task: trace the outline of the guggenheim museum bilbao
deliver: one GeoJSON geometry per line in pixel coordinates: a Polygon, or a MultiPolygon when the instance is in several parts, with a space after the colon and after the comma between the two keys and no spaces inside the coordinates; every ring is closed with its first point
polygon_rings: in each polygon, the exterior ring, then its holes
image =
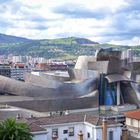
{"type": "Polygon", "coordinates": [[[133,104],[140,108],[140,62],[135,62],[130,60],[131,58],[122,57],[122,52],[117,50],[113,50],[110,48],[106,49],[101,49],[96,52],[95,56],[79,56],[74,69],[67,68],[67,77],[58,74],[54,75],[50,75],[43,73],[39,75],[35,75],[30,73],[25,74],[25,82],[15,80],[4,76],[0,76],[0,93],[9,98],[0,98],[0,104],[8,104],[6,105],[42,112],[59,111],[80,109],[97,108],[101,105],[114,105],[118,106],[126,104],[133,104]]]}

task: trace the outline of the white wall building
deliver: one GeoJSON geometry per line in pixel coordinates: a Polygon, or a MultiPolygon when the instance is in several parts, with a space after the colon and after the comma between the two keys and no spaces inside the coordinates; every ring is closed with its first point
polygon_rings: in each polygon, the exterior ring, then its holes
{"type": "MultiPolygon", "coordinates": [[[[47,140],[51,140],[53,135],[57,135],[57,140],[77,140],[78,138],[78,134],[81,130],[82,131],[84,140],[102,140],[102,119],[98,117],[96,117],[92,115],[70,114],[72,115],[58,116],[54,116],[39,118],[30,118],[29,121],[33,122],[47,130],[47,140]]],[[[110,120],[108,120],[107,133],[107,140],[121,140],[122,131],[121,124],[115,122],[110,120]]]]}
{"type": "Polygon", "coordinates": [[[18,120],[17,118],[17,122],[27,123],[26,124],[28,125],[30,132],[31,133],[33,137],[32,136],[33,140],[48,140],[47,137],[47,133],[46,129],[43,128],[38,125],[23,118],[19,118],[18,120]]]}
{"type": "Polygon", "coordinates": [[[12,62],[15,63],[23,62],[22,61],[22,56],[13,56],[12,58],[12,62]]]}
{"type": "Polygon", "coordinates": [[[25,65],[24,63],[16,63],[15,65],[11,67],[11,78],[18,80],[23,80],[24,78],[24,74],[28,72],[30,73],[31,71],[31,69],[29,65],[25,65]]]}
{"type": "Polygon", "coordinates": [[[130,135],[139,139],[140,139],[140,131],[139,133],[140,129],[140,109],[138,110],[136,110],[125,113],[126,119],[126,124],[129,131],[129,133],[130,135]]]}
{"type": "Polygon", "coordinates": [[[33,140],[48,140],[47,137],[47,131],[44,129],[36,125],[35,127],[35,124],[31,124],[30,128],[32,128],[30,130],[33,136],[33,140]],[[33,125],[34,125],[34,126],[33,127],[33,125]]]}
{"type": "Polygon", "coordinates": [[[127,52],[127,57],[129,62],[132,62],[133,61],[134,51],[132,49],[128,49],[127,52]]]}
{"type": "MultiPolygon", "coordinates": [[[[11,57],[12,59],[13,64],[14,63],[26,63],[31,61],[32,59],[32,57],[30,56],[24,56],[18,55],[20,56],[16,55],[18,56],[13,56],[11,57]]],[[[11,60],[11,59],[10,59],[10,60],[11,60]]]]}

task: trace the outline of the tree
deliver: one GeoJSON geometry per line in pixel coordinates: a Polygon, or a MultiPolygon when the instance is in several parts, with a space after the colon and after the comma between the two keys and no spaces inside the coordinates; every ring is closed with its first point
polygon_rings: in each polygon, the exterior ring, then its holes
{"type": "Polygon", "coordinates": [[[26,123],[16,122],[16,120],[11,118],[8,119],[4,121],[0,122],[0,140],[32,140],[32,134],[30,133],[28,125],[26,123]]]}

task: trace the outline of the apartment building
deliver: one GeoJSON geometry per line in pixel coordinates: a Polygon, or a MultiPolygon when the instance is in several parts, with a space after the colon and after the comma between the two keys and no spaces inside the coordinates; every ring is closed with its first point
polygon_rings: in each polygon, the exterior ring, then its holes
{"type": "Polygon", "coordinates": [[[31,68],[29,67],[30,66],[23,63],[15,63],[11,68],[11,78],[18,80],[24,80],[24,73],[29,72],[31,72],[31,68]]]}
{"type": "Polygon", "coordinates": [[[38,63],[36,66],[36,70],[40,70],[51,71],[55,71],[59,70],[63,71],[67,70],[67,65],[63,63],[38,63]]]}
{"type": "Polygon", "coordinates": [[[29,118],[28,121],[32,122],[38,125],[47,130],[47,140],[51,140],[54,135],[57,137],[57,140],[78,140],[78,135],[80,131],[83,135],[83,139],[86,140],[121,140],[122,130],[121,126],[123,125],[115,122],[116,121],[108,120],[104,122],[103,119],[92,115],[76,114],[71,114],[69,115],[53,116],[47,117],[33,118],[29,118]]]}
{"type": "Polygon", "coordinates": [[[7,64],[0,64],[0,75],[7,76],[5,77],[10,77],[11,75],[11,70],[9,65],[7,64]]]}
{"type": "Polygon", "coordinates": [[[16,121],[18,122],[22,122],[27,124],[31,133],[33,137],[33,140],[48,140],[47,137],[47,130],[34,123],[31,122],[26,119],[22,118],[17,119],[16,117],[16,121]]]}
{"type": "Polygon", "coordinates": [[[140,138],[140,109],[139,109],[137,110],[136,110],[125,113],[126,119],[126,124],[129,131],[130,135],[136,137],[136,138],[140,138]]]}

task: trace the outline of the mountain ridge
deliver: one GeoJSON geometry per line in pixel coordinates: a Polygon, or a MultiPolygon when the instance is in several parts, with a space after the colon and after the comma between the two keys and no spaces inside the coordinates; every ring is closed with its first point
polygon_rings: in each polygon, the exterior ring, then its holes
{"type": "Polygon", "coordinates": [[[29,39],[22,37],[15,36],[3,34],[0,33],[0,43],[13,43],[24,42],[32,40],[30,39],[29,39]]]}
{"type": "Polygon", "coordinates": [[[96,42],[90,40],[86,38],[74,37],[61,38],[55,39],[30,39],[23,37],[16,36],[10,35],[8,35],[0,33],[0,43],[16,43],[20,42],[21,44],[21,42],[34,41],[39,41],[46,40],[50,41],[51,40],[62,40],[63,38],[63,40],[71,38],[71,39],[75,39],[75,41],[79,44],[98,44],[100,43],[96,42]]]}
{"type": "Polygon", "coordinates": [[[115,45],[105,44],[100,44],[97,42],[95,42],[85,38],[73,37],[64,38],[54,39],[34,39],[34,40],[26,38],[6,35],[4,34],[0,34],[0,55],[6,55],[10,54],[17,55],[29,55],[35,57],[44,57],[47,59],[75,59],[80,55],[94,55],[96,49],[108,47],[113,47],[113,48],[122,50],[128,48],[128,46],[115,45]]]}

